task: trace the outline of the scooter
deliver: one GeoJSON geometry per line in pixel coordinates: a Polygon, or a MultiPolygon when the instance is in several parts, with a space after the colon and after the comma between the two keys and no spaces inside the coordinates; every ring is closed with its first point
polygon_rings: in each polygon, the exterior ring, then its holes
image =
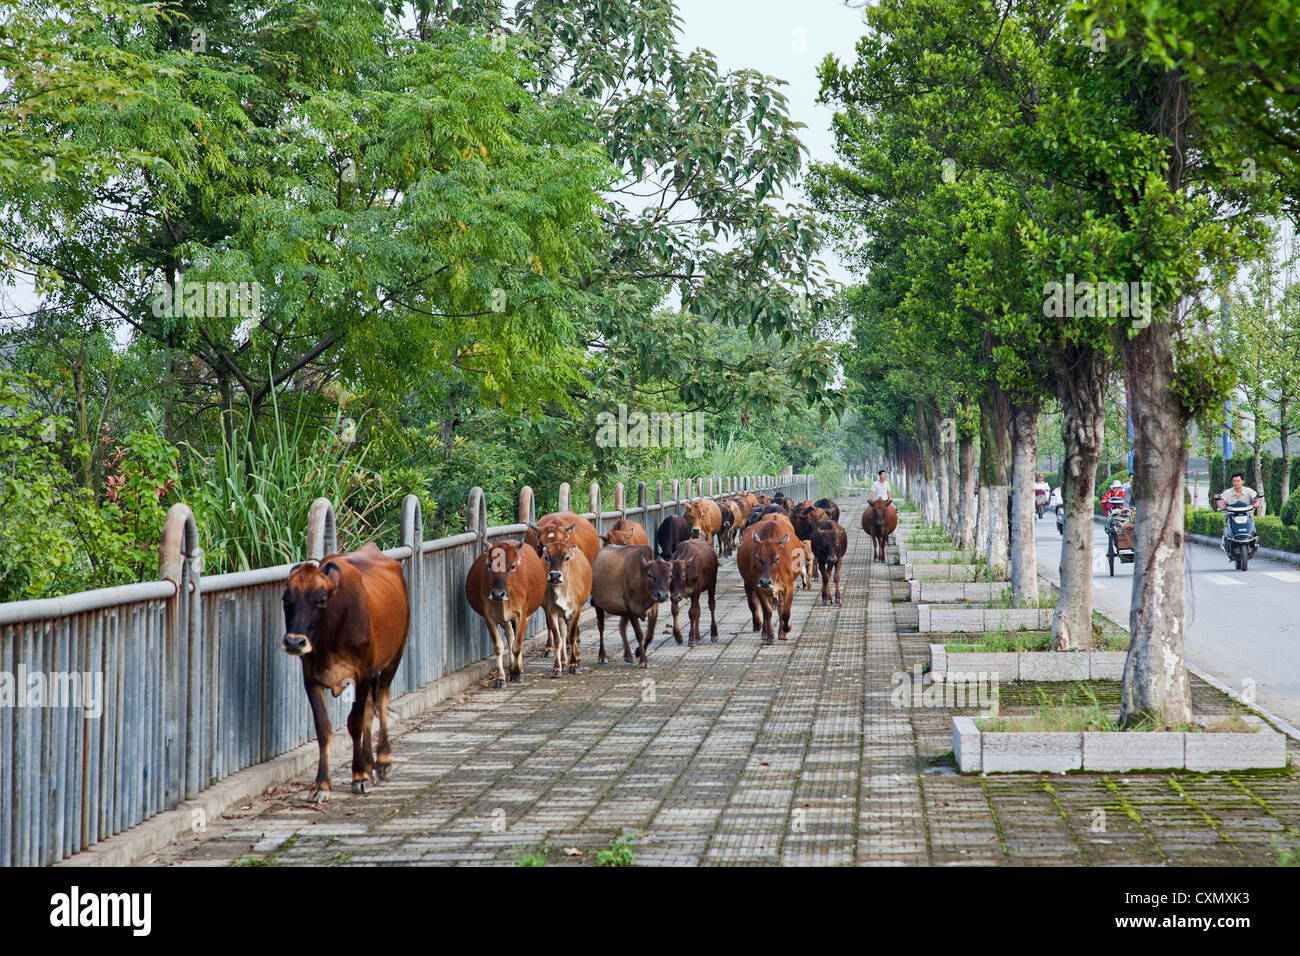
{"type": "Polygon", "coordinates": [[[1065,518],[1065,512],[1064,503],[1055,505],[1056,526],[1059,534],[1063,537],[1065,518]]]}
{"type": "MultiPolygon", "coordinates": [[[[1236,564],[1237,569],[1243,572],[1247,570],[1249,559],[1254,556],[1259,546],[1254,520],[1255,505],[1247,503],[1224,503],[1225,525],[1220,546],[1227,556],[1229,561],[1236,564]]],[[[1255,502],[1262,501],[1264,496],[1260,495],[1255,502]]],[[[1216,495],[1216,501],[1221,501],[1221,496],[1216,495]]]]}

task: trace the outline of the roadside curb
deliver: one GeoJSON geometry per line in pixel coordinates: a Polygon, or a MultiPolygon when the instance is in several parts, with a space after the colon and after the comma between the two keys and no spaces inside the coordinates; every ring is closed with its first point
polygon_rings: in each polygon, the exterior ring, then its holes
{"type": "MultiPolygon", "coordinates": [[[[292,780],[314,766],[318,759],[319,749],[313,733],[313,739],[294,749],[264,762],[234,773],[205,789],[199,795],[88,848],[54,863],[54,867],[123,867],[132,865],[188,834],[195,833],[195,822],[215,820],[234,807],[246,805],[272,788],[292,780]]],[[[495,671],[495,658],[488,658],[437,679],[392,701],[390,705],[390,719],[396,724],[412,721],[448,698],[464,692],[490,676],[495,671]]],[[[335,734],[329,752],[332,765],[340,760],[351,760],[351,738],[346,732],[335,734]]],[[[544,646],[544,633],[526,643],[525,653],[530,653],[544,646]]]]}

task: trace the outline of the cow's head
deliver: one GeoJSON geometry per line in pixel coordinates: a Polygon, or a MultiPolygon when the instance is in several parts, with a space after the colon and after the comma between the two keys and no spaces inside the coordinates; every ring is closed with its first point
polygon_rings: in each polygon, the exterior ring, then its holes
{"type": "Polygon", "coordinates": [[[790,536],[788,532],[781,539],[763,538],[757,530],[752,532],[754,547],[752,554],[752,560],[757,571],[756,578],[756,586],[761,590],[770,592],[773,588],[773,577],[790,536]]]}
{"type": "Polygon", "coordinates": [[[684,595],[694,593],[699,586],[700,578],[698,556],[692,552],[686,556],[671,561],[671,581],[670,592],[672,600],[676,602],[684,595]]]}
{"type": "Polygon", "coordinates": [[[564,573],[567,567],[579,551],[577,545],[568,544],[557,542],[553,542],[545,546],[541,557],[547,573],[547,579],[548,585],[562,585],[564,580],[564,573]]]}
{"type": "Polygon", "coordinates": [[[314,635],[327,613],[330,599],[336,592],[341,576],[338,566],[331,562],[322,566],[313,561],[295,566],[291,571],[282,599],[285,618],[285,632],[282,639],[282,649],[293,656],[303,656],[312,652],[314,635]]]}
{"type": "Polygon", "coordinates": [[[632,523],[621,519],[602,539],[606,544],[615,545],[630,546],[640,543],[633,540],[636,533],[637,527],[632,523]]]}
{"type": "Polygon", "coordinates": [[[725,502],[720,505],[721,517],[720,531],[726,532],[734,524],[735,516],[732,506],[729,502],[725,502]]]}
{"type": "Polygon", "coordinates": [[[838,561],[836,545],[836,534],[833,528],[826,528],[816,531],[816,550],[821,556],[827,566],[835,566],[838,561]]]}
{"type": "Polygon", "coordinates": [[[647,592],[651,600],[657,603],[669,599],[672,580],[672,562],[649,557],[643,554],[640,560],[640,568],[646,582],[647,592]]]}
{"type": "Polygon", "coordinates": [[[688,504],[685,516],[690,526],[692,539],[702,537],[705,533],[704,523],[707,512],[707,507],[704,499],[698,499],[688,504]]]}
{"type": "Polygon", "coordinates": [[[888,498],[876,499],[871,502],[873,513],[872,521],[876,527],[881,528],[885,525],[889,510],[892,504],[892,500],[888,498]]]}
{"type": "Polygon", "coordinates": [[[523,560],[523,551],[514,543],[508,541],[493,545],[485,552],[487,571],[491,582],[488,597],[495,602],[504,602],[508,596],[510,579],[523,560]]]}
{"type": "Polygon", "coordinates": [[[540,557],[546,546],[554,542],[566,543],[577,525],[575,522],[562,526],[549,521],[544,527],[534,524],[528,524],[529,530],[535,534],[537,538],[536,550],[540,557]]]}

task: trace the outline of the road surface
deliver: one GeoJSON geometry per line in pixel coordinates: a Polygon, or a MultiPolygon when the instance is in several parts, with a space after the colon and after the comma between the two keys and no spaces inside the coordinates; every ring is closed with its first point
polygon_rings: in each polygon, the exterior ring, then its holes
{"type": "MultiPolygon", "coordinates": [[[[1189,542],[1187,549],[1188,610],[1186,652],[1189,663],[1241,693],[1249,692],[1253,680],[1254,698],[1262,707],[1300,727],[1300,568],[1259,557],[1252,559],[1247,572],[1238,572],[1218,548],[1189,542]]],[[[1126,625],[1129,615],[1133,566],[1116,561],[1114,578],[1110,577],[1105,558],[1106,536],[1101,523],[1094,523],[1094,607],[1126,625]]],[[[1054,583],[1059,581],[1060,541],[1052,512],[1047,512],[1035,525],[1039,573],[1054,583]]]]}

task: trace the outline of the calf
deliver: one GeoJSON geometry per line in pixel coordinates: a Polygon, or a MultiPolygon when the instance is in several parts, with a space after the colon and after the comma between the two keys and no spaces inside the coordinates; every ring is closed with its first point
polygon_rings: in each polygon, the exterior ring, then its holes
{"type": "Polygon", "coordinates": [[[634,660],[628,644],[626,629],[630,617],[638,642],[637,657],[643,667],[648,666],[647,652],[654,633],[659,603],[669,598],[672,569],[670,562],[656,559],[648,546],[622,546],[612,545],[601,549],[593,566],[592,604],[595,609],[600,638],[599,663],[606,662],[603,631],[605,614],[621,615],[620,632],[624,647],[624,660],[630,663],[634,660]],[[641,617],[647,619],[647,630],[643,632],[640,622],[641,617]]]}
{"type": "Polygon", "coordinates": [[[637,522],[624,518],[620,518],[601,539],[607,544],[622,545],[626,546],[635,545],[649,545],[649,539],[643,526],[637,522]]]}
{"type": "MultiPolygon", "coordinates": [[[[810,542],[819,524],[828,518],[825,512],[809,501],[803,503],[796,508],[791,516],[792,524],[799,539],[804,542],[810,542]]],[[[813,578],[817,579],[818,571],[817,565],[813,564],[811,568],[813,578]]]]}
{"type": "Polygon", "coordinates": [[[671,563],[672,567],[670,591],[674,638],[678,644],[682,644],[682,635],[678,625],[679,602],[684,599],[690,599],[689,617],[690,625],[689,646],[701,643],[699,620],[701,615],[700,600],[701,593],[707,592],[711,621],[711,642],[718,642],[715,608],[715,594],[718,571],[718,559],[711,546],[696,538],[681,542],[671,563]]]}
{"type": "Polygon", "coordinates": [[[822,605],[831,605],[829,577],[833,569],[835,580],[834,605],[841,605],[840,578],[841,561],[847,550],[847,535],[844,529],[835,521],[828,519],[819,524],[810,545],[822,575],[822,605]]]}
{"type": "Polygon", "coordinates": [[[577,545],[554,542],[544,547],[542,560],[547,576],[542,605],[546,618],[554,653],[553,677],[560,676],[566,657],[569,674],[580,674],[580,634],[579,623],[583,608],[592,593],[592,568],[585,555],[577,545]]]}
{"type": "Polygon", "coordinates": [[[686,510],[685,516],[691,527],[691,538],[701,538],[713,546],[713,538],[718,535],[721,524],[721,512],[717,503],[709,498],[700,498],[689,503],[686,510]]]}
{"type": "Polygon", "coordinates": [[[681,541],[690,539],[691,531],[689,522],[683,517],[674,515],[664,518],[658,526],[656,537],[656,545],[658,557],[664,560],[669,560],[675,552],[678,545],[681,541]]]}
{"type": "Polygon", "coordinates": [[[523,652],[528,618],[542,605],[546,590],[546,574],[541,559],[533,548],[517,541],[504,541],[491,546],[476,558],[467,574],[465,592],[471,608],[485,620],[492,638],[497,667],[496,687],[505,687],[506,673],[503,665],[504,645],[499,629],[510,639],[510,681],[522,680],[523,652]]]}
{"type": "Polygon", "coordinates": [[[737,565],[744,581],[746,596],[753,618],[753,627],[756,632],[761,630],[765,644],[773,643],[772,615],[779,613],[781,624],[779,638],[784,641],[790,629],[789,619],[793,596],[794,553],[798,548],[794,534],[775,521],[766,521],[747,531],[737,554],[737,565]]]}
{"type": "Polygon", "coordinates": [[[399,564],[371,543],[359,550],[297,565],[291,571],[282,599],[285,621],[282,649],[301,658],[304,684],[312,712],[318,744],[318,771],[308,799],[314,802],[326,801],[332,791],[327,754],[333,733],[323,694],[327,688],[338,698],[347,680],[354,681],[355,697],[347,722],[353,745],[352,792],[368,793],[375,779],[387,779],[393,767],[388,729],[388,711],[391,683],[404,652],[409,626],[409,606],[405,581],[399,564]],[[379,733],[372,753],[372,719],[379,714],[379,733]]]}
{"type": "Polygon", "coordinates": [[[727,501],[718,501],[721,520],[718,535],[720,551],[723,555],[729,555],[731,551],[731,542],[734,538],[735,518],[731,503],[727,501]]]}
{"type": "Polygon", "coordinates": [[[873,561],[886,562],[886,547],[889,537],[897,527],[898,519],[897,510],[889,498],[872,500],[862,516],[862,528],[873,537],[873,561]]]}
{"type": "Polygon", "coordinates": [[[810,572],[814,565],[814,560],[810,543],[802,540],[800,550],[795,554],[794,577],[800,581],[803,589],[810,589],[810,572]]]}

